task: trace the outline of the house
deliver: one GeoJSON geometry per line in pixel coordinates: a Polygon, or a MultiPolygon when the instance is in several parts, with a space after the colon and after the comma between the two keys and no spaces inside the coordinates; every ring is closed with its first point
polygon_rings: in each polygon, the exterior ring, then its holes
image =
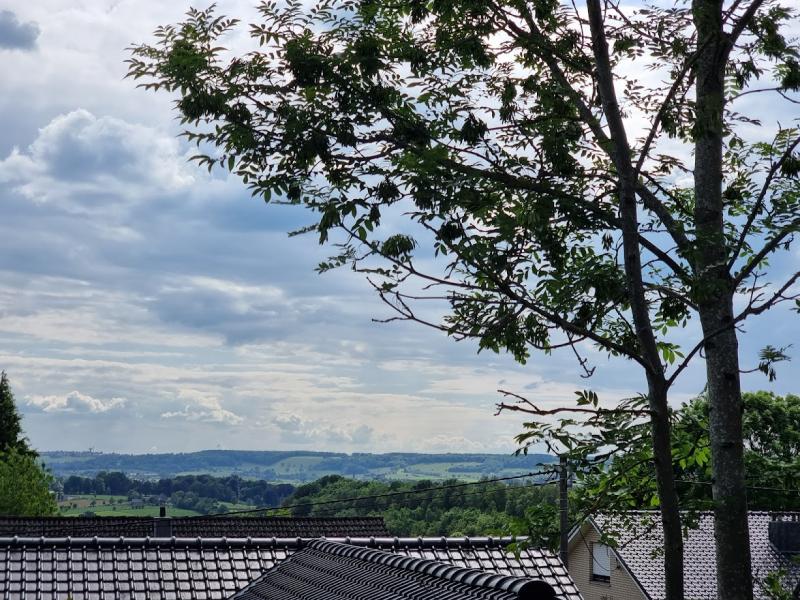
{"type": "MultiPolygon", "coordinates": [[[[326,565],[348,563],[343,568],[352,570],[354,563],[362,565],[356,569],[360,583],[369,587],[368,573],[378,573],[383,567],[371,552],[349,554],[345,551],[329,549],[312,540],[277,538],[191,538],[13,537],[0,539],[0,599],[23,600],[27,598],[70,598],[74,600],[168,600],[226,600],[299,552],[310,550],[287,570],[276,572],[275,577],[298,578],[297,568],[319,551],[329,554],[326,565]]],[[[519,578],[544,582],[554,590],[555,598],[562,600],[583,600],[560,560],[549,551],[530,549],[521,551],[518,556],[505,550],[512,538],[382,538],[341,538],[328,541],[362,550],[370,549],[408,560],[388,563],[386,576],[402,582],[437,585],[437,581],[427,581],[426,576],[450,577],[446,588],[464,590],[464,586],[484,582],[468,595],[431,595],[422,597],[441,600],[493,598],[507,600],[505,593],[519,585],[519,578]],[[429,565],[430,572],[413,571],[415,565],[429,565]],[[502,586],[507,581],[509,590],[484,588],[488,585],[502,586]]],[[[317,570],[309,589],[324,586],[348,587],[340,578],[351,576],[343,571],[317,570]]],[[[276,585],[275,578],[266,583],[276,585]]]]}
{"type": "Polygon", "coordinates": [[[496,575],[478,569],[457,567],[443,562],[398,555],[379,550],[324,540],[315,540],[232,596],[231,600],[332,600],[411,600],[423,598],[446,600],[554,600],[555,592],[552,586],[540,579],[532,579],[511,575],[496,575]]]}
{"type": "MultiPolygon", "coordinates": [[[[570,533],[568,561],[569,571],[585,600],[662,600],[665,596],[665,587],[662,548],[663,537],[657,513],[646,511],[633,511],[616,515],[602,514],[587,519],[570,533]],[[617,541],[615,547],[602,544],[601,537],[604,533],[617,541]]],[[[800,598],[800,564],[791,558],[800,552],[800,513],[749,512],[748,516],[755,598],[767,599],[764,589],[766,578],[772,573],[784,570],[783,587],[794,592],[794,598],[800,598]]],[[[717,596],[713,513],[703,512],[697,515],[697,527],[688,529],[684,542],[685,598],[693,600],[716,600],[717,596]]]]}
{"type": "Polygon", "coordinates": [[[153,517],[0,517],[0,537],[68,537],[149,537],[164,537],[245,538],[249,537],[260,538],[370,537],[385,537],[389,534],[382,517],[251,517],[212,516],[157,518],[153,517]]]}

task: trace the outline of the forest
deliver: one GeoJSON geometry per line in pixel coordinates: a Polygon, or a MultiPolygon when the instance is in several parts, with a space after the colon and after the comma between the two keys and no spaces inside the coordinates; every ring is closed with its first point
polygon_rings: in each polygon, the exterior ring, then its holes
{"type": "Polygon", "coordinates": [[[330,475],[312,483],[301,486],[284,503],[294,516],[382,516],[390,532],[397,536],[489,535],[530,534],[527,524],[535,514],[545,513],[552,526],[536,532],[536,538],[551,546],[557,538],[556,515],[558,492],[557,482],[535,482],[525,478],[523,483],[486,482],[462,487],[456,479],[435,483],[430,481],[410,482],[393,482],[359,481],[330,475]],[[360,499],[330,504],[324,503],[354,497],[360,499]]]}
{"type": "Polygon", "coordinates": [[[217,477],[206,475],[186,475],[155,480],[134,479],[119,471],[107,472],[103,471],[93,477],[69,476],[61,481],[64,495],[104,495],[125,496],[129,498],[156,497],[178,508],[196,511],[202,514],[222,513],[225,509],[221,502],[259,506],[279,506],[295,489],[293,485],[282,483],[272,483],[262,480],[243,479],[237,476],[217,477]]]}

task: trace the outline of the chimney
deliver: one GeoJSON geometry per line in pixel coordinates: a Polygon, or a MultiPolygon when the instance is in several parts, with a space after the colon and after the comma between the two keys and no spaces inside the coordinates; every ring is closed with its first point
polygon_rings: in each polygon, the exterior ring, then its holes
{"type": "Polygon", "coordinates": [[[166,516],[166,507],[162,505],[159,512],[159,517],[153,519],[153,523],[154,525],[153,536],[159,538],[168,538],[173,536],[172,529],[172,518],[166,516]]]}
{"type": "Polygon", "coordinates": [[[800,522],[795,518],[790,520],[785,517],[773,520],[768,524],[769,528],[768,533],[770,542],[774,549],[782,554],[800,554],[800,522]]]}

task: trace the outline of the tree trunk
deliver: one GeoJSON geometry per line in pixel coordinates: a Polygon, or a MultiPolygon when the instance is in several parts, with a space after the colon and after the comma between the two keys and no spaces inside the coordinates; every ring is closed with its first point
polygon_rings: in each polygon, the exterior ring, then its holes
{"type": "Polygon", "coordinates": [[[710,416],[709,420],[714,503],[718,598],[722,600],[752,600],[753,596],[742,439],[742,406],[737,335],[733,323],[733,281],[727,266],[728,250],[724,234],[722,193],[723,177],[723,157],[724,76],[731,43],[723,30],[721,0],[693,0],[693,15],[698,34],[699,53],[696,70],[695,181],[695,214],[697,249],[695,260],[695,298],[698,304],[701,324],[705,340],[704,349],[706,359],[710,416]]]}
{"type": "Polygon", "coordinates": [[[667,386],[655,336],[653,330],[648,301],[645,293],[639,239],[638,210],[636,191],[636,178],[631,160],[631,150],[616,95],[601,7],[599,0],[587,0],[587,4],[599,92],[613,145],[612,159],[617,170],[620,224],[622,236],[624,269],[629,293],[631,314],[641,354],[647,364],[646,371],[657,487],[659,495],[662,526],[664,537],[664,557],[666,600],[683,600],[683,542],[678,498],[675,483],[671,447],[671,428],[667,399],[667,386]]]}
{"type": "Polygon", "coordinates": [[[671,448],[671,437],[666,384],[663,379],[649,378],[649,405],[651,412],[651,431],[654,454],[657,487],[660,501],[660,511],[664,542],[665,590],[667,600],[684,599],[684,590],[683,539],[678,497],[676,489],[671,448]]]}
{"type": "Polygon", "coordinates": [[[714,507],[718,596],[719,600],[752,600],[753,594],[746,494],[744,475],[742,432],[742,403],[739,376],[738,347],[736,332],[732,325],[732,296],[726,298],[721,298],[718,306],[701,309],[701,321],[705,336],[714,336],[705,343],[710,415],[709,419],[714,507]],[[723,333],[713,334],[721,329],[723,333]]]}

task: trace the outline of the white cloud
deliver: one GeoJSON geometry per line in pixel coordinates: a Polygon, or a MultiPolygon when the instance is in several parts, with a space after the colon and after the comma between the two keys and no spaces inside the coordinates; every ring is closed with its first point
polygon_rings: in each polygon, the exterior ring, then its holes
{"type": "Polygon", "coordinates": [[[178,399],[190,401],[182,410],[174,411],[167,411],[160,414],[163,419],[180,418],[192,421],[200,421],[221,423],[231,425],[238,425],[245,419],[229,410],[223,408],[218,397],[196,389],[183,389],[178,392],[178,399]]]}
{"type": "Polygon", "coordinates": [[[124,406],[127,402],[126,398],[115,397],[105,400],[75,391],[62,396],[58,395],[41,396],[37,395],[31,396],[27,399],[27,403],[31,406],[37,407],[45,412],[57,412],[61,411],[76,412],[104,413],[110,410],[124,406]]]}
{"type": "Polygon", "coordinates": [[[136,202],[153,196],[173,193],[189,187],[202,173],[187,163],[187,155],[180,151],[179,143],[173,136],[149,127],[108,116],[98,117],[83,108],[56,117],[40,130],[38,136],[25,151],[14,149],[9,156],[0,162],[0,182],[10,183],[19,193],[36,202],[61,202],[63,209],[79,210],[79,206],[63,206],[64,202],[79,203],[82,210],[95,212],[119,204],[120,199],[136,202]]]}
{"type": "Polygon", "coordinates": [[[423,438],[419,440],[418,451],[423,452],[435,453],[446,452],[469,453],[477,453],[508,452],[509,448],[509,439],[492,438],[491,435],[481,439],[472,439],[456,435],[448,435],[443,433],[429,437],[423,438]]]}
{"type": "Polygon", "coordinates": [[[328,422],[323,422],[312,420],[307,420],[295,414],[284,414],[277,416],[272,423],[278,428],[284,441],[302,444],[318,444],[318,443],[355,445],[357,446],[369,444],[374,441],[375,431],[370,425],[349,423],[342,425],[335,425],[328,422]]]}

